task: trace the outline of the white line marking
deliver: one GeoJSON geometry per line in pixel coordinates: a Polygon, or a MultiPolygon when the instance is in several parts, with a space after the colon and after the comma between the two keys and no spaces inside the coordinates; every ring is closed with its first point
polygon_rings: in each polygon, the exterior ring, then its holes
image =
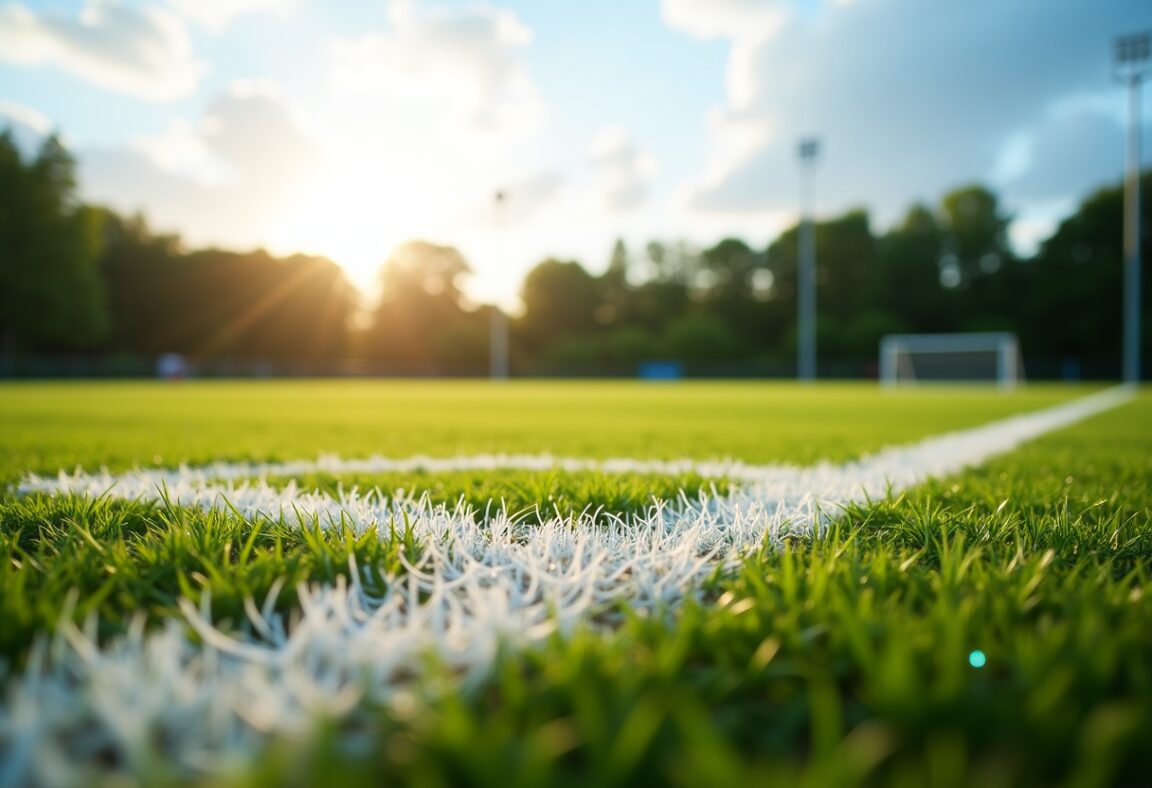
{"type": "Polygon", "coordinates": [[[428,467],[428,458],[280,464],[275,466],[217,465],[210,469],[26,478],[20,491],[156,499],[159,481],[175,503],[212,509],[234,506],[248,516],[263,514],[292,521],[347,522],[359,530],[387,534],[396,515],[403,511],[422,549],[381,593],[371,593],[361,567],[351,566],[349,582],[298,589],[302,613],[290,629],[272,610],[273,598],[248,606],[249,621],[238,633],[216,629],[206,609],[182,602],[186,622],[168,621],[160,631],[145,633],[142,623],[103,649],[96,646],[94,634],[66,624],[33,650],[25,674],[10,681],[0,720],[0,784],[85,782],[113,753],[122,771],[140,776],[158,756],[190,773],[217,772],[247,761],[273,735],[307,735],[318,715],[345,715],[364,701],[401,704],[430,652],[469,683],[485,676],[501,643],[522,648],[583,624],[609,622],[618,604],[650,614],[673,608],[719,568],[736,567],[750,549],[820,528],[816,512],[879,497],[984,461],[1043,434],[1131,400],[1133,389],[1110,390],[1052,408],[878,452],[857,462],[804,468],[675,462],[559,460],[539,457],[452,458],[433,468],[546,467],[726,475],[746,484],[723,498],[656,506],[643,515],[593,523],[586,517],[550,520],[536,526],[512,521],[502,513],[485,520],[464,509],[430,505],[426,499],[390,501],[355,495],[338,497],[231,481],[253,475],[347,470],[364,471],[428,467]],[[198,633],[204,645],[193,644],[185,633],[185,622],[198,633]]]}

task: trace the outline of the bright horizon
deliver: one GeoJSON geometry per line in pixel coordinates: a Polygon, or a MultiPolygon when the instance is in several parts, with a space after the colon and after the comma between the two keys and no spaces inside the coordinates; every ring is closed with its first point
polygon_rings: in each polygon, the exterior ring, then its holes
{"type": "Polygon", "coordinates": [[[0,5],[0,123],[10,123],[24,142],[57,128],[78,160],[81,195],[123,212],[142,211],[156,230],[179,232],[188,243],[323,254],[343,265],[354,283],[368,288],[394,245],[416,238],[457,246],[476,271],[466,288],[470,298],[515,307],[517,285],[533,265],[548,256],[577,259],[594,272],[604,269],[614,238],[623,237],[635,253],[650,239],[710,244],[731,233],[761,246],[796,218],[796,141],[812,132],[824,142],[816,177],[816,210],[821,217],[866,205],[876,227],[886,228],[915,200],[934,203],[950,188],[979,180],[997,191],[1016,218],[1012,240],[1026,252],[1090,190],[1121,178],[1125,97],[1109,73],[1113,37],[1149,27],[1152,16],[1134,0],[1107,0],[1087,9],[1072,0],[1030,0],[1009,5],[989,0],[929,9],[914,0],[670,0],[628,3],[594,0],[578,7],[513,0],[494,4],[397,0],[370,5],[313,0],[49,0],[0,5]],[[498,190],[508,196],[500,210],[492,198],[498,190]]]}

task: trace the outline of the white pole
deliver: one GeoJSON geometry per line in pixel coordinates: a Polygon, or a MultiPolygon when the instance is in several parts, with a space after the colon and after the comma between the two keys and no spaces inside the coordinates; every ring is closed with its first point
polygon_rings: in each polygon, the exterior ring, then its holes
{"type": "Polygon", "coordinates": [[[494,304],[491,312],[490,331],[490,377],[494,380],[504,380],[508,378],[508,330],[506,317],[498,305],[494,304]]]}
{"type": "MultiPolygon", "coordinates": [[[[509,373],[508,350],[508,328],[506,316],[498,304],[493,303],[490,315],[490,379],[495,380],[507,380],[509,373]]],[[[494,263],[498,266],[503,264],[504,209],[505,196],[502,191],[497,191],[494,196],[495,216],[495,243],[496,253],[494,263]]]]}
{"type": "Polygon", "coordinates": [[[812,381],[817,377],[816,358],[816,273],[814,228],[811,215],[813,165],[818,152],[818,141],[812,137],[801,141],[799,148],[801,164],[800,210],[801,214],[798,236],[797,305],[797,378],[802,381],[812,381]]]}
{"type": "Polygon", "coordinates": [[[1141,75],[1134,75],[1129,81],[1129,120],[1125,190],[1124,251],[1124,307],[1123,378],[1126,383],[1138,383],[1141,378],[1141,264],[1140,231],[1141,121],[1141,75]]]}
{"type": "Polygon", "coordinates": [[[1124,283],[1123,306],[1123,380],[1129,384],[1137,384],[1141,378],[1141,295],[1140,204],[1141,152],[1141,83],[1152,71],[1152,31],[1118,37],[1115,43],[1116,76],[1129,87],[1129,124],[1126,151],[1126,170],[1124,204],[1124,283]]]}
{"type": "Polygon", "coordinates": [[[1003,390],[1010,390],[1014,388],[1016,383],[1015,379],[1018,362],[1017,346],[1013,337],[1005,336],[998,341],[997,354],[998,370],[997,375],[999,388],[1003,390]]]}
{"type": "Polygon", "coordinates": [[[879,372],[881,385],[890,388],[895,387],[898,373],[897,362],[897,347],[895,338],[891,336],[886,336],[881,339],[880,352],[880,368],[879,372]]]}

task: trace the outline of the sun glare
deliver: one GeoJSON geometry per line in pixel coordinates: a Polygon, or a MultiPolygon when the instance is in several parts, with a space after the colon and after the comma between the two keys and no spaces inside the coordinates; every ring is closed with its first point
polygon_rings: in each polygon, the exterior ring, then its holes
{"type": "Polygon", "coordinates": [[[344,167],[341,174],[331,174],[311,187],[286,211],[271,234],[270,249],[280,255],[301,252],[326,256],[344,268],[350,281],[371,299],[379,293],[379,270],[397,246],[409,240],[422,239],[456,246],[466,257],[473,272],[463,284],[470,299],[476,303],[496,301],[506,308],[516,310],[518,285],[524,272],[506,262],[510,257],[522,257],[526,251],[514,247],[508,234],[499,235],[491,226],[473,226],[464,220],[449,227],[430,224],[426,196],[410,187],[416,180],[373,178],[344,167]]]}
{"type": "Polygon", "coordinates": [[[273,246],[280,252],[304,251],[325,256],[342,266],[353,284],[367,293],[376,292],[379,269],[397,244],[409,237],[403,230],[405,207],[401,199],[362,178],[349,177],[329,180],[309,190],[285,216],[274,234],[273,246]]]}

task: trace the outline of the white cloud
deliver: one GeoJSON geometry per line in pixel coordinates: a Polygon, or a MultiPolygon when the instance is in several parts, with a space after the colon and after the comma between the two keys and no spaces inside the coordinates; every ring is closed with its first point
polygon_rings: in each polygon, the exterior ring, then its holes
{"type": "Polygon", "coordinates": [[[770,34],[780,27],[788,13],[787,4],[781,0],[662,0],[661,7],[662,18],[668,26],[701,38],[714,38],[721,37],[734,39],[757,38],[770,34]]]}
{"type": "Polygon", "coordinates": [[[1121,125],[1108,115],[1087,111],[1066,113],[1053,113],[1020,135],[1018,144],[1027,149],[1027,164],[1016,171],[1009,171],[996,185],[1019,200],[1043,200],[1062,195],[1083,196],[1083,190],[1117,182],[1122,178],[1124,162],[1124,134],[1121,125]]]}
{"type": "Polygon", "coordinates": [[[52,124],[48,117],[39,111],[16,102],[0,99],[0,115],[6,123],[18,124],[37,134],[44,135],[51,131],[52,124]]]}
{"type": "Polygon", "coordinates": [[[394,96],[433,105],[420,107],[422,111],[447,109],[445,124],[449,127],[464,127],[470,132],[526,134],[537,129],[542,121],[543,103],[520,58],[520,50],[532,41],[532,32],[510,11],[481,4],[458,8],[429,8],[410,2],[393,2],[390,7],[390,28],[330,42],[328,49],[330,74],[339,89],[394,96]]]}
{"type": "Polygon", "coordinates": [[[240,82],[210,103],[202,121],[203,136],[208,149],[236,172],[240,180],[249,180],[274,193],[289,191],[308,180],[319,164],[321,157],[318,149],[274,87],[265,83],[240,82]]]}
{"type": "Polygon", "coordinates": [[[178,117],[160,134],[136,138],[131,147],[148,157],[152,163],[164,171],[203,185],[211,185],[225,182],[233,176],[231,170],[212,153],[206,141],[201,126],[178,117]]]}
{"type": "Polygon", "coordinates": [[[1047,119],[1063,101],[1109,88],[1109,43],[1116,31],[1142,24],[1133,2],[1102,0],[1089,10],[1075,0],[980,0],[943,6],[911,0],[870,0],[849,5],[827,4],[807,14],[779,10],[783,4],[726,1],[717,21],[708,24],[704,10],[714,3],[665,0],[665,20],[696,35],[721,35],[730,39],[726,106],[714,112],[711,125],[713,151],[709,168],[686,189],[688,207],[699,213],[766,215],[795,207],[798,176],[795,148],[800,137],[815,133],[824,141],[816,178],[817,205],[820,211],[839,211],[857,203],[871,206],[883,222],[894,218],[915,198],[932,200],[959,183],[991,178],[1010,192],[1028,185],[1030,199],[1054,200],[1110,177],[1107,157],[1086,140],[1107,137],[1102,118],[1076,131],[1059,132],[1047,119]],[[764,21],[757,32],[745,16],[758,9],[780,20],[775,31],[764,21]],[[1058,145],[1068,157],[1059,163],[1042,149],[1058,145]],[[1047,140],[1050,133],[1070,136],[1065,142],[1047,140]]]}
{"type": "Polygon", "coordinates": [[[623,212],[631,210],[643,203],[647,196],[649,179],[655,169],[655,162],[651,155],[639,150],[625,128],[618,126],[609,126],[600,131],[590,145],[590,158],[599,182],[602,202],[610,212],[623,212]]]}
{"type": "Polygon", "coordinates": [[[0,129],[10,132],[18,149],[26,156],[32,156],[36,152],[46,136],[52,132],[52,124],[48,117],[34,109],[18,103],[0,99],[0,129]]]}
{"type": "Polygon", "coordinates": [[[271,12],[282,12],[297,5],[297,0],[169,0],[170,6],[183,16],[209,30],[216,32],[223,30],[234,18],[245,14],[271,12]]]}
{"type": "Polygon", "coordinates": [[[1061,221],[1075,211],[1077,204],[1096,188],[1119,183],[1123,173],[1123,130],[1118,118],[1088,102],[1065,103],[1025,130],[1012,136],[1002,151],[998,170],[991,179],[993,186],[1004,196],[1007,207],[1017,218],[1010,231],[1013,243],[1021,254],[1031,254],[1057,227],[1061,221]]]}
{"type": "Polygon", "coordinates": [[[499,190],[501,197],[498,210],[490,204],[485,209],[477,210],[477,219],[486,215],[493,216],[496,222],[518,223],[523,222],[537,215],[560,197],[565,186],[565,181],[559,174],[552,172],[541,172],[514,180],[499,190]]]}
{"type": "Polygon", "coordinates": [[[133,147],[80,151],[80,179],[85,197],[124,212],[143,211],[158,228],[179,228],[192,242],[243,246],[263,244],[287,206],[305,190],[321,162],[319,150],[278,97],[267,91],[254,91],[247,85],[231,88],[211,102],[198,123],[176,122],[162,135],[138,140],[133,147]]]}
{"type": "Polygon", "coordinates": [[[130,146],[133,151],[144,154],[152,164],[167,173],[204,186],[213,187],[244,178],[274,181],[288,180],[294,182],[306,179],[316,165],[319,155],[303,120],[292,113],[278,84],[264,80],[240,80],[232,83],[225,92],[215,98],[195,123],[183,118],[175,118],[162,133],[134,138],[130,146]]]}
{"type": "Polygon", "coordinates": [[[1062,221],[1075,211],[1079,200],[1071,198],[1060,198],[1053,200],[1047,200],[1028,204],[1026,213],[1022,216],[1018,214],[1009,229],[1010,240],[1018,254],[1027,256],[1035,253],[1043,242],[1052,235],[1062,221]]]}
{"type": "Polygon", "coordinates": [[[55,13],[33,11],[21,4],[11,4],[0,8],[0,59],[25,66],[52,65],[99,86],[148,100],[161,101],[176,99],[191,92],[206,69],[205,65],[194,59],[191,42],[181,21],[171,11],[155,6],[140,7],[113,0],[87,0],[76,18],[55,13]]]}

